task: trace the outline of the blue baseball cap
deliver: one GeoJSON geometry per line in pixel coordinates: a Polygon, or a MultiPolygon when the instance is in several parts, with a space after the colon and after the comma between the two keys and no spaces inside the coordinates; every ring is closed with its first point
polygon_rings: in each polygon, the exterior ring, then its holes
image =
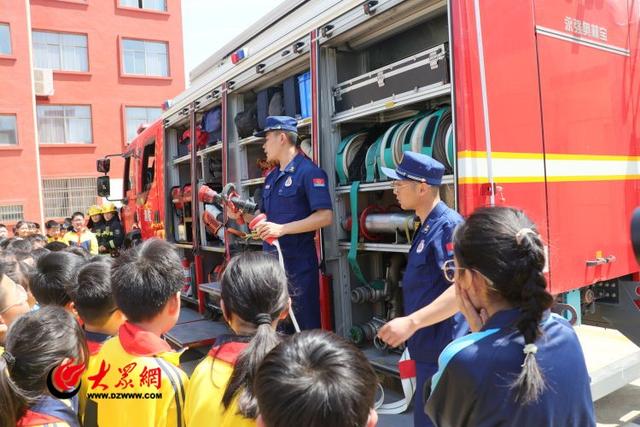
{"type": "Polygon", "coordinates": [[[287,116],[268,116],[266,119],[265,128],[261,131],[254,133],[254,136],[259,137],[264,137],[267,132],[276,130],[283,131],[298,133],[297,126],[297,120],[291,117],[287,116]]]}
{"type": "Polygon", "coordinates": [[[429,156],[419,153],[406,151],[401,162],[395,170],[389,168],[381,167],[382,172],[391,179],[396,180],[411,180],[426,183],[430,185],[437,186],[441,184],[443,174],[445,169],[443,165],[429,156]]]}

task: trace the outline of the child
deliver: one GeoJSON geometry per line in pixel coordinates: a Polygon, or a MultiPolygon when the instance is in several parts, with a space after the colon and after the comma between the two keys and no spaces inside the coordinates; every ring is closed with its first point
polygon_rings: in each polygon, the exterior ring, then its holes
{"type": "Polygon", "coordinates": [[[221,307],[225,318],[235,335],[219,338],[207,357],[197,366],[191,377],[185,412],[187,426],[214,425],[220,427],[247,427],[256,425],[257,407],[253,391],[253,380],[258,366],[264,357],[279,341],[276,331],[278,320],[286,317],[290,301],[287,289],[287,280],[285,272],[273,256],[262,253],[247,253],[233,259],[225,270],[221,282],[221,307]]]}
{"type": "Polygon", "coordinates": [[[96,356],[105,341],[115,335],[125,319],[123,314],[117,307],[113,297],[110,278],[111,268],[110,258],[101,258],[100,260],[87,263],[78,272],[77,284],[73,288],[70,293],[75,308],[80,318],[83,322],[83,328],[90,356],[86,371],[83,378],[79,396],[80,400],[80,415],[84,414],[89,381],[89,372],[95,372],[99,367],[96,356]]]}
{"type": "Polygon", "coordinates": [[[61,230],[61,225],[55,220],[50,220],[45,223],[46,233],[47,238],[49,243],[56,241],[63,241],[63,233],[61,230]]]}
{"type": "Polygon", "coordinates": [[[95,234],[86,228],[85,223],[84,214],[81,212],[75,212],[72,216],[71,222],[73,229],[65,234],[62,240],[70,246],[80,246],[89,252],[93,255],[98,255],[98,243],[95,234]]]}
{"type": "Polygon", "coordinates": [[[38,260],[36,267],[36,271],[31,278],[30,283],[30,289],[37,302],[40,306],[47,305],[57,305],[65,308],[74,313],[73,306],[69,293],[70,289],[75,283],[77,273],[79,269],[84,263],[83,259],[73,254],[62,252],[51,252],[38,260]]]}
{"type": "Polygon", "coordinates": [[[79,269],[77,283],[70,292],[71,297],[75,308],[83,322],[85,334],[90,355],[96,355],[104,342],[109,338],[117,334],[118,330],[125,320],[124,315],[117,307],[112,293],[110,271],[111,267],[109,257],[86,264],[79,269]]]}
{"type": "Polygon", "coordinates": [[[259,408],[258,427],[287,427],[292,426],[315,427],[376,427],[378,417],[374,407],[378,381],[374,370],[362,352],[342,338],[330,332],[317,330],[301,332],[282,342],[265,357],[257,372],[254,385],[259,408]]]}
{"type": "Polygon", "coordinates": [[[0,427],[17,426],[34,426],[79,427],[76,404],[77,399],[60,399],[53,397],[50,391],[52,382],[47,379],[53,375],[51,370],[69,364],[80,368],[87,359],[87,351],[82,332],[78,324],[69,313],[59,307],[50,306],[25,314],[15,321],[9,330],[5,350],[0,357],[0,427]]]}
{"type": "Polygon", "coordinates": [[[553,297],[548,291],[544,273],[545,261],[544,245],[533,224],[522,211],[509,208],[478,208],[454,234],[454,259],[445,264],[443,270],[447,279],[455,283],[458,304],[474,333],[458,339],[445,348],[439,358],[439,370],[433,378],[426,411],[435,424],[441,426],[478,425],[550,426],[581,427],[596,426],[588,372],[580,344],[571,326],[565,319],[550,313],[553,297]]]}
{"type": "Polygon", "coordinates": [[[102,346],[91,365],[98,368],[88,371],[89,387],[84,418],[85,426],[111,427],[116,426],[182,426],[184,422],[184,400],[188,379],[186,374],[178,367],[179,357],[161,337],[176,324],[180,310],[180,290],[183,284],[183,272],[179,256],[172,245],[162,240],[151,239],[118,257],[112,266],[111,279],[113,294],[117,306],[128,319],[119,329],[118,336],[107,340],[102,346]],[[123,399],[105,399],[92,393],[125,393],[123,399]],[[135,398],[137,392],[149,398],[135,398]]]}
{"type": "Polygon", "coordinates": [[[4,344],[8,328],[21,316],[30,310],[27,291],[19,284],[12,280],[6,273],[5,269],[7,265],[0,262],[0,345],[4,344]]]}

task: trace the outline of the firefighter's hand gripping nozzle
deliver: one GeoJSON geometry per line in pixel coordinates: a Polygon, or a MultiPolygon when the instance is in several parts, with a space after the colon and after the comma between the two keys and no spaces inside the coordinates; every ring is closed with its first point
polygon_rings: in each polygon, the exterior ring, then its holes
{"type": "MultiPolygon", "coordinates": [[[[257,209],[257,204],[249,200],[241,199],[238,194],[233,183],[228,183],[223,189],[221,194],[216,192],[206,185],[202,185],[199,190],[199,200],[204,203],[216,203],[223,207],[230,209],[233,213],[245,213],[254,214],[257,209]]],[[[244,221],[241,214],[236,222],[243,225],[244,221]]]]}

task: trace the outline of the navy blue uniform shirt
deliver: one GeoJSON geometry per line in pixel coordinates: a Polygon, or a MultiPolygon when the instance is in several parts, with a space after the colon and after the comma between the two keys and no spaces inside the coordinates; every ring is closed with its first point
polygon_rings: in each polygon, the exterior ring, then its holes
{"type": "Polygon", "coordinates": [[[537,402],[522,406],[515,402],[510,386],[521,371],[524,358],[524,339],[515,326],[520,314],[519,308],[497,312],[487,322],[481,331],[456,340],[445,349],[439,359],[439,371],[432,378],[432,392],[426,406],[427,413],[437,426],[500,426],[537,427],[542,426],[587,427],[596,425],[590,387],[590,381],[581,347],[573,328],[564,318],[546,312],[541,323],[542,336],[535,342],[538,348],[535,356],[546,383],[546,388],[537,402]]]}
{"type": "MultiPolygon", "coordinates": [[[[451,285],[444,277],[442,267],[445,261],[452,259],[453,253],[451,244],[453,232],[456,226],[463,221],[462,217],[455,211],[449,208],[444,202],[440,201],[433,209],[415,236],[408,257],[408,261],[402,281],[405,315],[409,315],[433,302],[451,285]]],[[[453,317],[431,326],[420,329],[409,339],[408,344],[411,359],[421,362],[435,363],[441,351],[454,339],[467,333],[468,326],[462,314],[458,313],[453,317]]]]}
{"type": "MultiPolygon", "coordinates": [[[[279,168],[275,169],[266,177],[262,197],[261,211],[265,213],[269,222],[284,224],[304,219],[317,210],[332,208],[330,196],[328,189],[327,174],[302,153],[298,153],[282,172],[279,168]]],[[[278,239],[280,243],[284,258],[306,258],[310,256],[316,257],[314,239],[315,231],[305,233],[282,236],[278,239]]],[[[264,251],[270,251],[276,250],[265,242],[264,251]]]]}

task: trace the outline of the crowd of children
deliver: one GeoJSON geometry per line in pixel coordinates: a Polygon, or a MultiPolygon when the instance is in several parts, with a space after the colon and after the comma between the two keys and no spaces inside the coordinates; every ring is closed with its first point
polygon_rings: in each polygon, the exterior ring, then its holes
{"type": "MultiPolygon", "coordinates": [[[[330,332],[314,330],[287,336],[278,332],[278,323],[286,318],[291,304],[287,276],[275,257],[265,253],[249,252],[232,258],[221,278],[221,311],[232,333],[220,337],[190,377],[180,368],[180,354],[162,338],[177,322],[181,306],[180,292],[184,278],[179,255],[170,243],[152,238],[114,258],[90,254],[91,246],[53,248],[25,235],[0,242],[0,426],[149,426],[374,427],[378,421],[375,406],[379,379],[362,352],[344,339],[330,332]]],[[[579,343],[568,322],[548,313],[553,298],[545,290],[543,246],[534,226],[519,210],[492,207],[473,213],[455,234],[454,259],[444,264],[443,275],[455,284],[459,307],[471,326],[471,333],[453,342],[440,355],[439,368],[421,402],[414,402],[413,409],[426,412],[438,426],[491,425],[533,425],[595,426],[588,376],[579,343]]]]}

